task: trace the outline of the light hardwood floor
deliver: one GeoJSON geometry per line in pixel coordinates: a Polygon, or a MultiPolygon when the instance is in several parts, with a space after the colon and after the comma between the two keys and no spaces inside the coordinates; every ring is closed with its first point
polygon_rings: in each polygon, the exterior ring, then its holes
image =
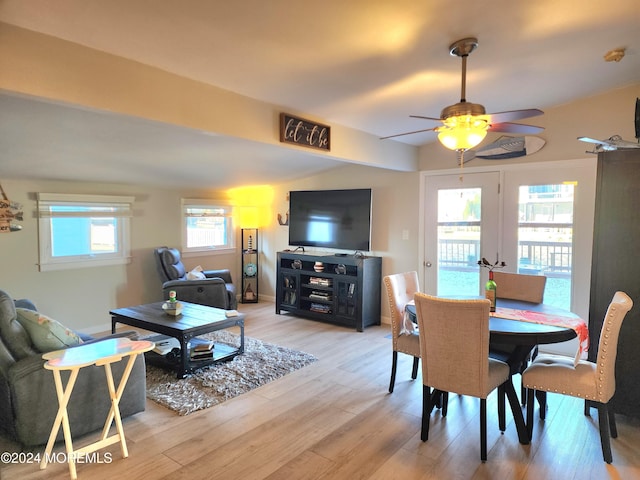
{"type": "MultiPolygon", "coordinates": [[[[585,418],[581,400],[550,394],[547,421],[536,420],[533,442],[528,446],[519,445],[511,416],[504,436],[498,431],[495,393],[488,399],[488,461],[482,464],[479,458],[479,400],[451,394],[448,415],[444,420],[438,411],[432,415],[429,442],[420,441],[421,380],[410,380],[411,358],[401,355],[394,394],[387,393],[391,360],[389,326],[371,327],[362,332],[274,313],[273,303],[239,305],[241,311],[248,313],[246,334],[257,339],[313,353],[319,361],[269,384],[209,409],[182,417],[148,400],[147,410],[124,421],[130,457],[123,460],[118,445],[109,447],[95,460],[106,460],[104,452],[111,454],[111,462],[78,464],[78,478],[88,480],[124,478],[147,479],[385,479],[623,479],[640,478],[640,421],[617,416],[619,437],[612,441],[613,465],[603,463],[595,411],[585,418]]],[[[0,479],[69,479],[67,464],[50,464],[45,471],[32,464],[1,465],[0,479]]],[[[0,440],[0,451],[19,451],[19,446],[0,440]]],[[[92,436],[75,439],[74,446],[83,446],[92,436]]],[[[57,445],[56,451],[64,452],[64,445],[57,445]]]]}

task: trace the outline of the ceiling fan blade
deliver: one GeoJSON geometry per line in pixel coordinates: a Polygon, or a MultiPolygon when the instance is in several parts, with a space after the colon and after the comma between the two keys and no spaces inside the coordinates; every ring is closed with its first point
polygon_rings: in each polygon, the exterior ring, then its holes
{"type": "Polygon", "coordinates": [[[439,118],[430,117],[415,115],[410,115],[410,118],[414,118],[430,120],[435,121],[441,121],[441,119],[439,118]]]}
{"type": "Polygon", "coordinates": [[[537,134],[543,132],[545,128],[536,126],[520,124],[506,122],[504,123],[491,124],[488,129],[488,131],[495,132],[509,133],[522,134],[537,134]]]}
{"type": "Polygon", "coordinates": [[[515,121],[536,116],[542,115],[544,112],[538,109],[525,109],[521,110],[517,110],[502,112],[487,114],[489,124],[495,124],[515,121]]]}
{"type": "Polygon", "coordinates": [[[382,137],[380,137],[381,140],[386,139],[402,136],[431,131],[435,131],[435,128],[431,128],[427,129],[423,129],[415,131],[408,132],[382,137]]]}

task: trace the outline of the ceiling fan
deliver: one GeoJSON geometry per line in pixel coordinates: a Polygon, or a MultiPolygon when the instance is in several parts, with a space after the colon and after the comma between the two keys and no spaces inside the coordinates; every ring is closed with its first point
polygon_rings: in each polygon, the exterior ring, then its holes
{"type": "Polygon", "coordinates": [[[467,57],[478,47],[478,40],[474,38],[464,38],[453,43],[450,47],[450,54],[462,58],[461,99],[459,103],[445,107],[438,118],[415,115],[409,117],[442,122],[440,126],[392,135],[380,138],[384,139],[430,131],[438,132],[438,138],[443,145],[452,150],[463,152],[479,144],[486,135],[487,131],[522,134],[536,134],[542,132],[544,128],[535,126],[512,123],[512,121],[542,115],[542,111],[538,109],[531,109],[517,110],[486,114],[484,106],[466,101],[466,69],[467,57]]]}

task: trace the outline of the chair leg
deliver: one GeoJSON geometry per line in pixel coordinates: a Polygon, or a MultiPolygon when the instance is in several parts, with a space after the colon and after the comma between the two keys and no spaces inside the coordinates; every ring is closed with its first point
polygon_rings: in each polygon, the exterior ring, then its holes
{"type": "MultiPolygon", "coordinates": [[[[528,356],[521,365],[520,372],[518,372],[522,375],[528,366],[530,362],[534,360],[538,353],[538,346],[535,346],[528,356]]],[[[521,388],[521,398],[522,406],[525,406],[528,398],[527,388],[522,383],[521,388]]]]}
{"type": "Polygon", "coordinates": [[[393,393],[394,388],[395,384],[396,372],[397,367],[398,353],[397,351],[393,351],[392,359],[392,363],[391,376],[389,388],[389,393],[393,393]]]}
{"type": "Polygon", "coordinates": [[[442,392],[441,397],[441,413],[442,417],[446,417],[447,416],[448,406],[448,392],[442,392]]]}
{"type": "Polygon", "coordinates": [[[533,426],[534,418],[535,389],[528,389],[527,394],[528,398],[527,399],[527,417],[526,421],[527,431],[530,441],[532,438],[533,426]]]}
{"type": "Polygon", "coordinates": [[[505,400],[506,394],[504,384],[498,387],[498,409],[499,429],[503,434],[506,429],[506,423],[505,404],[505,400]]]}
{"type": "Polygon", "coordinates": [[[431,390],[429,386],[423,385],[423,404],[422,415],[421,436],[421,440],[424,442],[428,440],[429,428],[430,417],[430,413],[432,409],[431,400],[431,390]]]}
{"type": "Polygon", "coordinates": [[[615,414],[610,408],[608,403],[604,405],[607,408],[609,423],[610,434],[611,438],[617,438],[618,434],[617,433],[617,427],[615,418],[615,414]]]}
{"type": "Polygon", "coordinates": [[[539,416],[541,420],[545,420],[546,415],[547,401],[547,396],[545,391],[535,391],[535,397],[537,398],[539,405],[539,416]]]}
{"type": "Polygon", "coordinates": [[[419,357],[414,357],[413,361],[413,365],[411,378],[415,380],[417,377],[418,370],[419,364],[419,357]]]}
{"type": "Polygon", "coordinates": [[[610,443],[610,439],[608,407],[607,404],[597,403],[598,415],[601,444],[603,455],[604,461],[609,464],[612,463],[612,456],[610,443]]]}
{"type": "Polygon", "coordinates": [[[486,399],[482,398],[480,400],[480,436],[481,458],[481,462],[486,462],[487,458],[487,422],[486,399]]]}
{"type": "Polygon", "coordinates": [[[590,409],[591,405],[589,400],[585,400],[584,407],[584,415],[586,416],[590,416],[590,409]]]}

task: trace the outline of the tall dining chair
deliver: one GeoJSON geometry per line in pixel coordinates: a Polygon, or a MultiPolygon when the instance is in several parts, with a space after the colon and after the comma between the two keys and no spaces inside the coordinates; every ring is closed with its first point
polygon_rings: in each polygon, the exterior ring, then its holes
{"type": "MultiPolygon", "coordinates": [[[[466,300],[444,299],[416,292],[415,298],[417,318],[420,332],[420,347],[422,359],[423,403],[421,437],[423,441],[428,440],[430,414],[432,407],[432,387],[438,391],[451,392],[480,398],[480,439],[481,461],[487,461],[487,431],[486,398],[497,387],[504,388],[513,408],[520,408],[515,390],[511,381],[510,368],[506,363],[489,358],[489,323],[490,303],[488,299],[466,300]]],[[[519,417],[520,428],[525,429],[523,419],[519,417]]]]}
{"type": "Polygon", "coordinates": [[[494,281],[497,283],[496,298],[519,300],[534,303],[542,303],[547,279],[545,275],[533,275],[502,272],[494,271],[494,281]]]}
{"type": "Polygon", "coordinates": [[[413,366],[411,378],[416,380],[419,365],[420,353],[419,337],[417,332],[403,332],[404,312],[406,304],[413,300],[415,293],[419,291],[419,284],[418,275],[416,271],[402,273],[385,276],[383,280],[385,285],[390,309],[392,333],[392,363],[391,376],[389,388],[389,393],[393,393],[395,382],[398,357],[398,352],[404,353],[413,357],[413,366]]]}
{"type": "Polygon", "coordinates": [[[606,312],[600,336],[596,363],[581,359],[577,365],[572,358],[560,355],[540,354],[523,373],[523,385],[528,389],[527,420],[527,427],[530,439],[533,431],[533,398],[536,392],[545,392],[540,403],[540,418],[544,420],[546,404],[546,391],[585,399],[585,415],[589,415],[589,406],[595,406],[598,411],[599,428],[603,457],[606,463],[612,463],[610,437],[617,438],[617,430],[614,413],[610,411],[608,403],[615,393],[615,366],[620,329],[627,312],[633,307],[633,301],[626,293],[618,291],[614,296],[606,312]]]}
{"type": "MultiPolygon", "coordinates": [[[[536,275],[522,274],[494,271],[494,280],[497,284],[496,295],[496,299],[507,299],[524,301],[539,304],[543,302],[545,286],[546,286],[547,277],[543,275],[536,275]]],[[[508,357],[511,352],[512,346],[491,345],[489,355],[493,358],[504,361],[508,357]]],[[[523,385],[521,388],[521,400],[523,405],[526,404],[527,395],[526,390],[523,385]]],[[[518,368],[520,375],[529,364],[529,359],[526,359],[518,368]]],[[[532,354],[534,357],[537,353],[537,346],[532,354]]],[[[500,401],[504,406],[504,397],[500,401]]]]}

